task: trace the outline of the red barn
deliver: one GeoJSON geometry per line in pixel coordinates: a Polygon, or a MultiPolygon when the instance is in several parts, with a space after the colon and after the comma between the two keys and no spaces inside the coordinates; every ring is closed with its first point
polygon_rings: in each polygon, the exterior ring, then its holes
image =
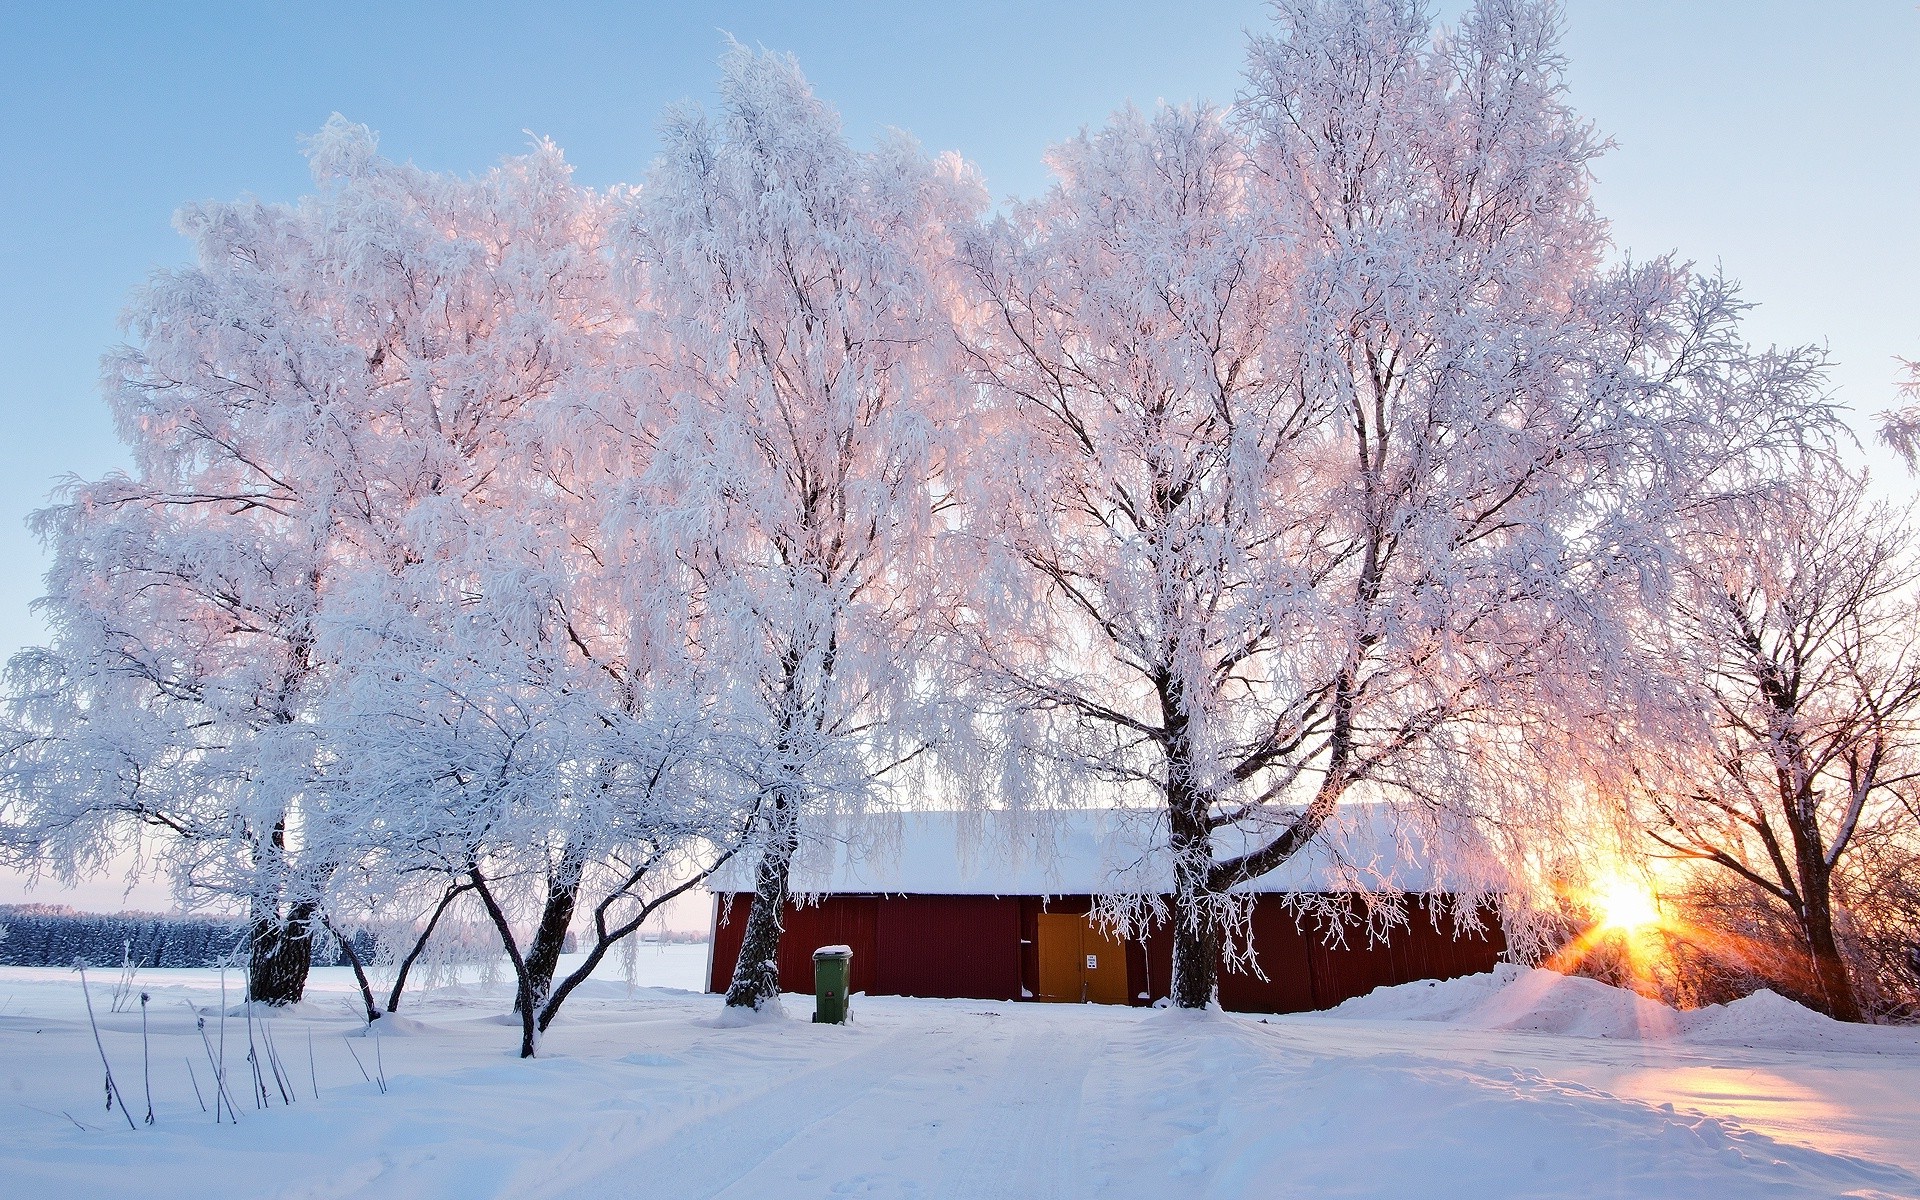
{"type": "MultiPolygon", "coordinates": [[[[1111,811],[1057,814],[1022,827],[1004,819],[943,812],[901,814],[869,820],[865,838],[809,837],[795,864],[778,963],[783,991],[811,992],[813,948],[838,943],[853,948],[851,990],[875,995],[1146,1004],[1166,996],[1171,972],[1171,939],[1162,927],[1124,941],[1089,916],[1095,894],[1166,895],[1171,872],[1150,848],[1158,843],[1155,814],[1111,811]]],[[[1495,913],[1483,911],[1479,928],[1465,928],[1447,915],[1448,900],[1409,899],[1406,923],[1370,933],[1355,892],[1390,890],[1428,894],[1433,876],[1412,841],[1395,833],[1381,810],[1357,805],[1337,829],[1277,871],[1251,885],[1250,942],[1259,972],[1227,962],[1220,976],[1220,1002],[1231,1011],[1287,1012],[1326,1008],[1380,986],[1489,971],[1506,947],[1495,913]],[[1349,902],[1343,922],[1323,915],[1313,898],[1349,902]]],[[[715,900],[708,988],[723,992],[732,974],[751,901],[751,874],[744,869],[711,881],[715,900]]]]}

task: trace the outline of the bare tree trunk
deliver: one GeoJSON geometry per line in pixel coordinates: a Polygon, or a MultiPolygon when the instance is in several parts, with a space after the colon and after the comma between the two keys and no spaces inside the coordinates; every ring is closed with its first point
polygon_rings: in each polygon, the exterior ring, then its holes
{"type": "Polygon", "coordinates": [[[425,928],[398,967],[395,980],[386,1007],[388,1013],[396,1012],[411,967],[428,944],[438,921],[453,901],[461,894],[471,888],[468,884],[456,884],[448,889],[437,905],[425,928]]]}
{"type": "Polygon", "coordinates": [[[322,914],[319,919],[340,944],[342,952],[353,972],[361,992],[367,1020],[370,1025],[381,1016],[368,977],[350,936],[345,934],[333,925],[329,918],[322,914]]]}
{"type": "MultiPolygon", "coordinates": [[[[526,961],[519,948],[508,918],[492,894],[477,865],[469,867],[469,876],[474,890],[494,924],[512,964],[521,995],[526,993],[528,977],[526,961]]],[[[520,1058],[536,1057],[537,1035],[534,1006],[528,1005],[521,1008],[522,1041],[520,1058]]]]}
{"type": "Polygon", "coordinates": [[[1189,910],[1179,910],[1176,896],[1177,909],[1173,926],[1173,951],[1170,999],[1173,1006],[1185,1009],[1205,1009],[1216,999],[1220,932],[1217,925],[1207,920],[1186,915],[1189,910]]]}
{"type": "Polygon", "coordinates": [[[1209,877],[1212,865],[1212,841],[1203,810],[1199,811],[1185,783],[1169,786],[1170,844],[1174,862],[1173,963],[1169,997],[1175,1008],[1202,1009],[1213,1003],[1216,997],[1220,931],[1216,907],[1211,901],[1209,877]]]}
{"type": "MultiPolygon", "coordinates": [[[[540,1010],[537,1028],[544,1033],[567,998],[578,985],[589,977],[610,949],[620,940],[637,932],[648,918],[660,907],[702,883],[717,869],[732,857],[735,851],[730,849],[718,857],[712,865],[642,905],[639,912],[624,923],[611,929],[606,925],[607,914],[614,901],[625,889],[609,895],[597,905],[594,914],[595,938],[582,963],[553,989],[540,1010]]],[[[629,878],[626,887],[636,886],[647,870],[643,865],[629,878]]]]}
{"type": "Polygon", "coordinates": [[[1838,1021],[1860,1022],[1863,1018],[1849,972],[1836,940],[1832,909],[1832,869],[1828,860],[1828,847],[1819,822],[1809,750],[1795,722],[1794,702],[1798,697],[1772,676],[1765,683],[1772,696],[1779,726],[1789,732],[1779,738],[1775,762],[1783,801],[1782,810],[1792,844],[1792,858],[1800,903],[1797,910],[1810,963],[1812,1000],[1821,1011],[1838,1021]]]}
{"type": "Polygon", "coordinates": [[[784,790],[776,789],[770,797],[769,833],[756,874],[756,889],[745,927],[742,944],[726,997],[726,1006],[759,1009],[779,994],[778,949],[783,927],[783,913],[788,897],[790,864],[797,845],[797,816],[784,790]]]}
{"type": "Polygon", "coordinates": [[[317,906],[311,901],[296,902],[282,921],[279,909],[284,886],[286,854],[286,820],[276,821],[259,852],[272,888],[260,887],[252,901],[248,975],[248,1000],[279,1006],[295,1004],[302,999],[310,965],[312,941],[311,925],[317,906]]]}
{"type": "Polygon", "coordinates": [[[548,884],[549,890],[541,918],[528,951],[526,986],[516,992],[515,1012],[519,1013],[529,1007],[538,1014],[550,990],[567,932],[575,913],[584,863],[571,845],[562,851],[561,859],[548,884]]]}
{"type": "MultiPolygon", "coordinates": [[[[1161,743],[1165,772],[1165,796],[1169,818],[1169,845],[1174,867],[1173,964],[1169,997],[1175,1008],[1202,1009],[1216,1001],[1220,933],[1218,907],[1213,902],[1213,844],[1207,800],[1195,787],[1191,721],[1181,684],[1169,665],[1157,683],[1163,738],[1161,743]]],[[[1171,665],[1176,653],[1172,645],[1165,647],[1165,661],[1171,665]]]]}
{"type": "Polygon", "coordinates": [[[316,907],[308,901],[293,905],[284,922],[274,908],[268,908],[254,918],[249,940],[248,999],[278,1006],[296,1004],[302,1000],[311,962],[312,942],[311,926],[316,907]]]}
{"type": "Polygon", "coordinates": [[[1811,961],[1815,995],[1811,997],[1828,1016],[1840,1021],[1859,1022],[1864,1019],[1845,959],[1838,946],[1832,918],[1830,880],[1825,870],[1815,869],[1803,875],[1803,932],[1811,961]]]}

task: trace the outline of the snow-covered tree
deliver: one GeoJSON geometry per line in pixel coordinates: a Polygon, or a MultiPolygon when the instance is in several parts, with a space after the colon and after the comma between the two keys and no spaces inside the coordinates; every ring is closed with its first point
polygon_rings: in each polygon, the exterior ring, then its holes
{"type": "Polygon", "coordinates": [[[978,187],[953,159],[930,162],[898,134],[868,153],[851,149],[832,110],[814,95],[790,58],[734,47],[724,56],[715,118],[688,107],[673,111],[664,127],[665,149],[635,207],[633,254],[662,323],[664,377],[679,418],[665,434],[663,469],[674,476],[683,561],[699,583],[700,643],[740,753],[732,759],[754,792],[757,889],[727,1004],[758,1007],[778,994],[773,963],[800,817],[834,802],[871,799],[875,783],[940,739],[929,656],[954,584],[935,568],[950,439],[962,433],[965,395],[945,363],[952,343],[940,267],[950,255],[948,229],[979,203],[978,187]]]}
{"type": "MultiPolygon", "coordinates": [[[[564,416],[544,438],[535,473],[543,500],[534,507],[550,564],[546,634],[563,649],[564,683],[548,701],[565,697],[575,738],[565,846],[555,860],[572,866],[574,910],[588,914],[584,962],[556,983],[558,939],[534,942],[528,994],[538,997],[537,1029],[545,1030],[567,998],[612,949],[673,898],[698,884],[739,849],[751,821],[758,793],[729,765],[740,746],[723,721],[726,678],[715,671],[706,647],[704,589],[684,559],[676,475],[660,463],[662,431],[674,424],[660,325],[641,277],[631,279],[622,299],[626,327],[609,365],[568,397],[564,416]]],[[[540,927],[565,932],[550,902],[540,927]]]]}
{"type": "MultiPolygon", "coordinates": [[[[972,344],[976,361],[997,402],[993,437],[971,473],[978,533],[1008,553],[1009,619],[987,621],[977,641],[982,678],[1009,706],[1058,714],[1039,728],[1053,758],[1078,757],[1110,783],[1146,786],[1165,804],[1175,859],[1175,906],[1196,941],[1180,941],[1175,996],[1211,995],[1214,938],[1226,919],[1209,878],[1215,820],[1262,807],[1263,776],[1301,739],[1270,687],[1268,663],[1286,636],[1273,622],[1271,596],[1318,504],[1289,494],[1320,417],[1291,377],[1281,331],[1290,323],[1295,258],[1256,186],[1245,142],[1210,108],[1121,113],[1107,128],[1055,148],[1051,161],[1060,182],[1046,201],[1022,206],[968,247],[968,263],[988,314],[972,344]],[[1188,980],[1204,952],[1206,979],[1188,980]]],[[[1301,563],[1300,588],[1311,588],[1315,564],[1301,563]]]]}
{"type": "MultiPolygon", "coordinates": [[[[320,714],[335,753],[328,778],[360,907],[369,912],[398,885],[435,907],[456,892],[478,900],[515,967],[525,1055],[577,980],[553,988],[562,945],[583,904],[595,912],[596,959],[678,888],[699,879],[732,833],[725,789],[709,790],[699,754],[712,750],[698,661],[685,650],[692,613],[685,572],[656,528],[662,493],[650,476],[661,394],[642,352],[649,343],[631,296],[615,293],[605,239],[608,202],[573,185],[558,152],[545,145],[482,180],[439,188],[422,251],[373,268],[374,278],[424,279],[428,294],[450,297],[416,334],[446,353],[413,352],[419,389],[382,440],[396,466],[369,514],[379,550],[341,583],[327,633],[335,670],[320,714]]],[[[373,224],[415,229],[399,212],[373,224]]],[[[437,184],[438,177],[401,173],[404,183],[437,184]]]]}
{"type": "Polygon", "coordinates": [[[249,988],[254,999],[296,1001],[304,983],[315,882],[301,870],[296,850],[317,753],[308,716],[322,667],[315,648],[317,616],[343,550],[334,510],[358,417],[364,358],[353,363],[333,335],[313,269],[309,214],[283,207],[239,204],[189,208],[179,222],[196,241],[198,266],[157,275],[136,302],[129,321],[138,344],[108,359],[108,392],[134,472],[68,488],[63,501],[35,518],[54,555],[41,610],[55,634],[51,647],[23,652],[12,665],[16,739],[6,760],[9,843],[64,873],[100,865],[140,833],[163,833],[166,855],[186,898],[239,897],[254,923],[249,988]]]}
{"type": "Polygon", "coordinates": [[[250,990],[260,1000],[299,999],[310,933],[337,870],[356,853],[351,830],[329,815],[341,733],[318,722],[323,699],[343,682],[332,630],[365,624],[368,597],[405,592],[412,574],[448,555],[469,511],[497,508],[518,443],[509,436],[562,376],[584,331],[564,319],[604,269],[595,259],[594,209],[550,144],[471,181],[381,160],[370,132],[335,117],[310,147],[318,193],[294,205],[233,204],[187,209],[181,223],[197,239],[197,266],[157,276],[133,309],[135,344],[109,361],[110,395],[136,471],[72,489],[69,500],[38,518],[56,556],[44,605],[56,640],[14,664],[20,742],[9,759],[8,825],[18,843],[64,870],[102,861],[134,827],[163,831],[183,896],[242,898],[255,919],[250,990]]]}
{"type": "Polygon", "coordinates": [[[1906,376],[1899,387],[1906,401],[1904,405],[1881,413],[1878,434],[1882,441],[1902,457],[1910,469],[1920,470],[1920,362],[1910,361],[1904,363],[1906,376]]]}
{"type": "MultiPolygon", "coordinates": [[[[1860,990],[1849,971],[1836,886],[1854,862],[1885,857],[1883,844],[1911,849],[1920,833],[1920,623],[1920,567],[1905,514],[1865,499],[1864,481],[1816,463],[1751,499],[1719,506],[1687,536],[1670,621],[1646,647],[1648,667],[1673,684],[1657,731],[1641,731],[1623,751],[1634,764],[1635,800],[1644,807],[1648,832],[1666,853],[1736,877],[1785,909],[1806,970],[1784,983],[1838,1020],[1861,1020],[1860,990]]],[[[1866,879],[1852,890],[1869,897],[1880,888],[1866,879]]]]}
{"type": "Polygon", "coordinates": [[[356,871],[368,909],[397,882],[424,881],[426,898],[466,892],[478,900],[514,967],[524,1055],[534,1054],[538,1038],[584,975],[578,971],[554,986],[560,950],[578,910],[590,911],[594,928],[586,971],[668,899],[703,879],[738,837],[736,788],[715,785],[706,758],[717,752],[699,674],[677,651],[686,638],[686,608],[671,604],[671,570],[623,552],[617,537],[590,530],[591,564],[567,554],[567,539],[582,532],[555,512],[514,508],[500,515],[522,528],[500,527],[477,541],[480,557],[444,559],[444,570],[409,572],[409,601],[399,612],[369,604],[358,607],[357,653],[327,711],[356,749],[335,775],[362,854],[356,871]]]}
{"type": "MultiPolygon", "coordinates": [[[[1592,708],[1621,630],[1657,569],[1666,523],[1745,460],[1828,420],[1819,398],[1789,387],[1742,391],[1747,373],[1805,371],[1805,356],[1752,356],[1738,340],[1732,290],[1665,264],[1605,271],[1606,229],[1588,201],[1588,166],[1601,145],[1565,104],[1551,6],[1488,2],[1442,33],[1418,3],[1281,2],[1277,32],[1255,39],[1237,125],[1203,109],[1122,116],[1054,153],[1059,182],[1046,201],[1022,208],[968,252],[985,316],[972,347],[996,403],[990,537],[1007,551],[1013,590],[1036,609],[980,639],[982,672],[1029,712],[1051,714],[1045,752],[1164,806],[1174,866],[1175,1004],[1208,1004],[1222,938],[1236,921],[1232,889],[1273,869],[1316,839],[1343,801],[1390,798],[1449,868],[1437,880],[1465,909],[1512,879],[1513,832],[1545,830],[1563,801],[1540,766],[1562,730],[1592,708]]],[[[1386,887],[1355,863],[1356,888],[1386,887]]]]}

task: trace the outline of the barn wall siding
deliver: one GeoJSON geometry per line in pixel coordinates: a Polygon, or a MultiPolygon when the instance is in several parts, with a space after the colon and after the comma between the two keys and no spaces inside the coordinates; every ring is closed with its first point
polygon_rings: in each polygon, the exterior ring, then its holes
{"type": "Polygon", "coordinates": [[[1406,924],[1392,930],[1385,940],[1370,938],[1363,917],[1349,916],[1341,930],[1342,938],[1330,942],[1328,929],[1309,924],[1307,934],[1314,1008],[1329,1008],[1378,988],[1425,979],[1444,979],[1491,970],[1507,947],[1496,916],[1491,910],[1482,915],[1489,928],[1474,934],[1460,930],[1444,914],[1437,924],[1425,899],[1410,900],[1406,924]]]}
{"type": "Polygon", "coordinates": [[[877,946],[871,994],[1011,1000],[1021,996],[1020,909],[1017,899],[973,896],[907,896],[878,900],[877,946]]]}
{"type": "Polygon", "coordinates": [[[746,923],[750,896],[737,893],[720,895],[716,898],[715,919],[710,942],[708,992],[720,993],[726,990],[737,962],[746,923]]]}
{"type": "MultiPolygon", "coordinates": [[[[1039,913],[1086,914],[1093,897],[829,896],[807,906],[788,905],[778,964],[783,992],[812,992],[812,951],[820,945],[845,944],[854,950],[852,990],[869,994],[1012,1000],[1038,992],[1037,929],[1039,913]]],[[[1363,922],[1349,918],[1343,944],[1328,945],[1325,930],[1310,924],[1303,930],[1281,896],[1261,895],[1255,899],[1250,928],[1260,972],[1221,970],[1220,1001],[1227,1010],[1282,1013],[1328,1008],[1378,987],[1430,978],[1442,979],[1491,970],[1506,947],[1496,915],[1489,909],[1480,932],[1459,931],[1444,917],[1437,928],[1423,900],[1412,903],[1407,922],[1384,941],[1370,941],[1363,922]]],[[[1172,939],[1163,923],[1127,945],[1128,995],[1136,1005],[1165,997],[1171,977],[1172,939]]],[[[725,991],[737,958],[751,896],[734,893],[715,907],[722,921],[714,931],[710,991],[725,991]]]]}
{"type": "Polygon", "coordinates": [[[1312,985],[1311,940],[1298,927],[1293,914],[1282,905],[1257,896],[1249,921],[1250,948],[1257,963],[1235,968],[1224,962],[1217,979],[1221,1006],[1231,1011],[1289,1012],[1308,1011],[1318,1007],[1312,985]]]}
{"type": "MultiPolygon", "coordinates": [[[[776,961],[782,992],[812,992],[813,986],[812,952],[819,946],[845,944],[854,951],[849,990],[872,993],[875,966],[879,959],[877,935],[877,897],[820,897],[816,903],[801,905],[789,902],[783,915],[783,932],[776,961]]],[[[752,895],[743,893],[731,896],[732,904],[722,904],[723,923],[714,933],[710,991],[725,992],[739,955],[752,895]]]]}

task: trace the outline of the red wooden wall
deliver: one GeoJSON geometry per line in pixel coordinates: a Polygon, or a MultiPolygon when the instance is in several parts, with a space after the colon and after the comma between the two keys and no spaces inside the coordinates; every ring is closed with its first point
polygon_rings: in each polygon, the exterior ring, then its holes
{"type": "MultiPolygon", "coordinates": [[[[777,961],[783,992],[813,991],[812,950],[824,945],[845,944],[853,950],[850,990],[869,994],[1016,1000],[1021,994],[1020,902],[1013,898],[962,896],[829,896],[806,906],[788,903],[777,961]]],[[[742,893],[720,897],[720,922],[714,933],[709,991],[724,992],[737,960],[752,896],[742,893]]]]}
{"type": "Polygon", "coordinates": [[[1019,999],[1022,985],[1019,901],[1013,898],[962,896],[905,896],[880,900],[873,994],[990,999],[1019,999]]]}
{"type": "MultiPolygon", "coordinates": [[[[870,994],[1013,1000],[1037,991],[1037,919],[1039,912],[1087,913],[1092,897],[831,896],[805,906],[788,905],[778,961],[782,991],[812,992],[812,951],[821,945],[846,944],[854,950],[851,990],[870,994]]],[[[1506,947],[1497,919],[1487,913],[1485,931],[1458,934],[1444,917],[1436,929],[1423,901],[1412,904],[1407,923],[1384,942],[1369,942],[1364,925],[1351,923],[1343,945],[1328,945],[1323,931],[1310,925],[1304,932],[1279,897],[1257,896],[1251,919],[1252,943],[1263,979],[1249,971],[1222,970],[1219,980],[1221,1006],[1232,1011],[1289,1012],[1328,1008],[1380,986],[1489,971],[1506,947]]],[[[1127,945],[1130,996],[1137,1005],[1166,996],[1171,976],[1172,940],[1163,925],[1127,945]]],[[[713,943],[710,991],[724,991],[737,959],[751,895],[721,896],[713,943]]]]}
{"type": "MultiPolygon", "coordinates": [[[[777,959],[782,991],[813,991],[812,952],[819,946],[845,944],[853,950],[850,991],[874,993],[873,971],[878,960],[876,935],[879,901],[875,896],[830,897],[817,904],[802,907],[788,903],[777,959]]],[[[710,991],[723,992],[728,985],[739,954],[752,897],[749,892],[721,896],[712,945],[710,991]]]]}

